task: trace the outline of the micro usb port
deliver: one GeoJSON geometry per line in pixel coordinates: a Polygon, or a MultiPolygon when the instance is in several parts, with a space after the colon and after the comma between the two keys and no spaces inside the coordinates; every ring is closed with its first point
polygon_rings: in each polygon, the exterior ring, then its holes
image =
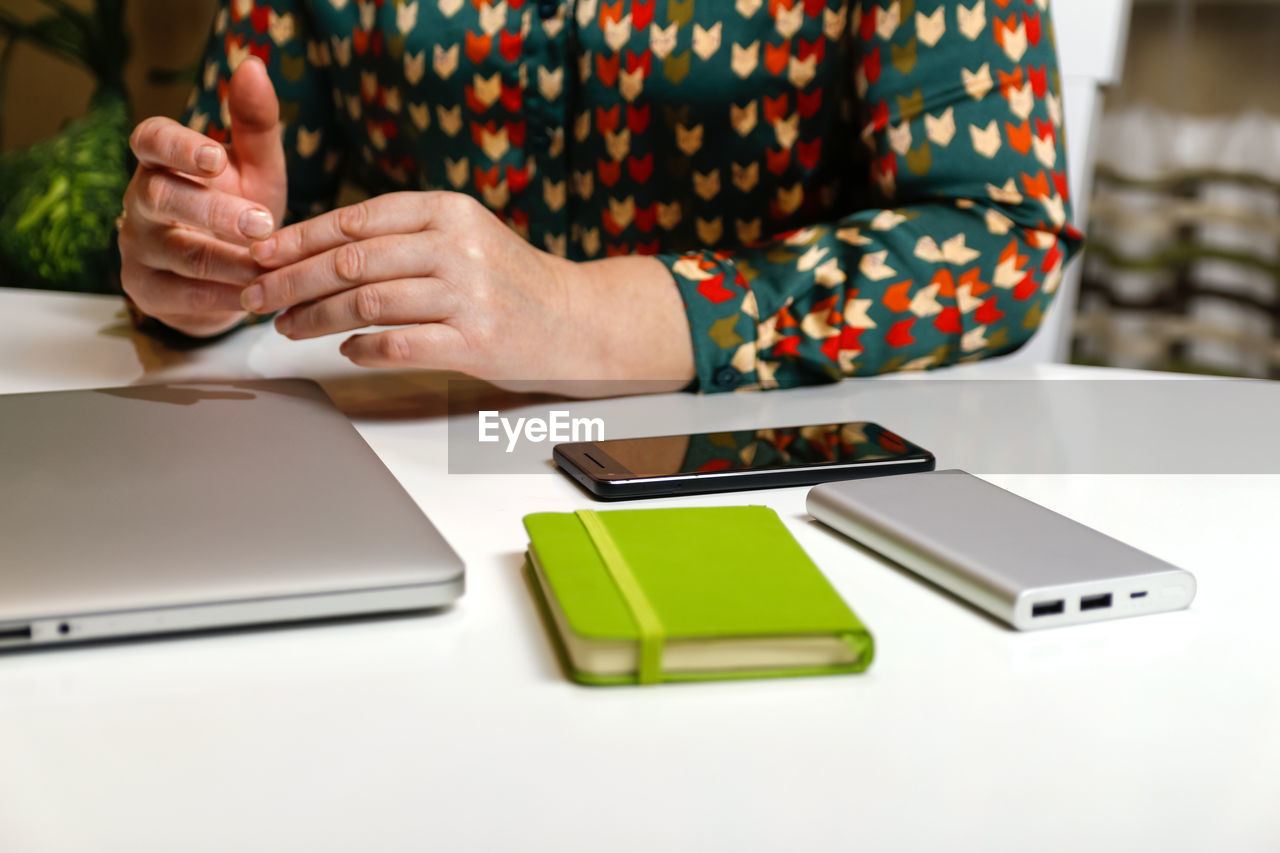
{"type": "Polygon", "coordinates": [[[1106,593],[1082,597],[1080,601],[1080,611],[1108,608],[1112,605],[1112,593],[1106,593]]]}
{"type": "Polygon", "coordinates": [[[1037,602],[1032,605],[1032,616],[1036,617],[1059,614],[1063,614],[1065,607],[1065,600],[1059,599],[1060,600],[1037,602]]]}

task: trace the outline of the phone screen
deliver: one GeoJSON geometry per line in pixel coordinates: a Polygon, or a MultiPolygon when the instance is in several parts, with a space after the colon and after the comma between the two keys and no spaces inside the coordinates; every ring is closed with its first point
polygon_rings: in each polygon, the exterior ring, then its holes
{"type": "Polygon", "coordinates": [[[658,477],[685,474],[791,468],[929,458],[927,451],[875,423],[867,422],[850,422],[836,424],[599,441],[594,444],[637,477],[658,477]]]}

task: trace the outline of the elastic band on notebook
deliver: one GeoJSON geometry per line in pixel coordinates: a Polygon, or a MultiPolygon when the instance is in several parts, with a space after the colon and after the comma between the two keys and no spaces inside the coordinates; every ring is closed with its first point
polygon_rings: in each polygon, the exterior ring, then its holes
{"type": "Polygon", "coordinates": [[[627,563],[595,511],[579,509],[576,514],[596,548],[605,566],[616,584],[638,627],[640,649],[638,675],[638,682],[642,684],[653,684],[661,681],[664,634],[661,622],[627,563]]]}

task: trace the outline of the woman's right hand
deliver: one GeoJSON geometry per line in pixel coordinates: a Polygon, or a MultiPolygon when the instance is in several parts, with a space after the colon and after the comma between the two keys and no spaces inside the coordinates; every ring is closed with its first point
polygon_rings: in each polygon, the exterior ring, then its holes
{"type": "Polygon", "coordinates": [[[153,117],[140,122],[129,142],[140,163],[124,196],[124,212],[119,231],[123,288],[141,311],[188,335],[206,337],[228,330],[247,316],[241,308],[240,290],[263,271],[250,256],[246,246],[271,234],[284,216],[287,190],[278,101],[264,64],[252,56],[241,63],[230,80],[228,95],[231,141],[228,147],[169,118],[153,117]]]}

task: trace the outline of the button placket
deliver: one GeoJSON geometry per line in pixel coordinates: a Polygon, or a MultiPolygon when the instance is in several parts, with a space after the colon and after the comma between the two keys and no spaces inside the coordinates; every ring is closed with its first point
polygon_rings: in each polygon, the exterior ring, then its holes
{"type": "Polygon", "coordinates": [[[522,55],[522,75],[527,81],[524,92],[524,117],[527,127],[526,156],[531,179],[524,192],[523,206],[530,213],[529,239],[535,246],[563,253],[569,218],[564,189],[566,170],[564,145],[555,141],[562,140],[567,105],[565,63],[567,29],[565,25],[568,3],[563,0],[538,0],[531,11],[537,14],[526,25],[522,55]]]}
{"type": "Polygon", "coordinates": [[[529,217],[529,241],[540,248],[553,248],[556,234],[563,233],[566,226],[562,219],[564,211],[549,209],[547,185],[560,180],[564,165],[550,155],[550,132],[563,118],[563,92],[551,92],[544,84],[545,73],[562,63],[563,46],[557,44],[556,38],[549,37],[547,22],[558,14],[558,0],[536,0],[535,4],[526,5],[522,27],[524,38],[520,58],[520,76],[525,89],[521,101],[526,131],[525,142],[525,169],[530,178],[517,202],[529,217]]]}

